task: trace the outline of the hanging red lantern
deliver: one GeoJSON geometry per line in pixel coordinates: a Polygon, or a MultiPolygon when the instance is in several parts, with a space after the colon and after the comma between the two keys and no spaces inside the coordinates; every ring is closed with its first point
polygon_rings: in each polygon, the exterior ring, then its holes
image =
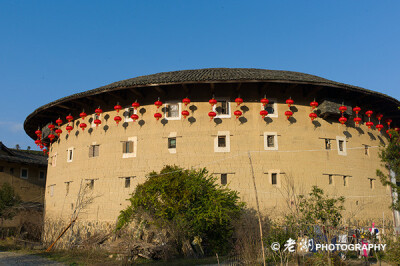
{"type": "Polygon", "coordinates": [[[131,119],[134,121],[138,120],[139,118],[140,117],[136,114],[132,114],[134,115],[131,115],[131,119]]]}
{"type": "Polygon", "coordinates": [[[269,103],[269,100],[266,98],[262,98],[264,99],[260,99],[262,100],[260,101],[264,107],[269,103]]]}
{"type": "Polygon", "coordinates": [[[293,103],[294,105],[294,101],[290,98],[286,100],[286,104],[288,105],[289,109],[293,103]]]}
{"type": "Polygon", "coordinates": [[[208,113],[208,116],[210,117],[210,121],[211,120],[215,119],[213,118],[216,117],[216,113],[212,111],[208,113]]]}
{"type": "Polygon", "coordinates": [[[309,114],[309,117],[311,118],[311,122],[312,121],[317,118],[317,114],[313,112],[309,114]]]}
{"type": "Polygon", "coordinates": [[[162,106],[162,102],[159,100],[158,100],[154,103],[157,108],[157,109],[162,106]]]}
{"type": "Polygon", "coordinates": [[[87,115],[84,111],[82,112],[81,112],[79,116],[82,118],[83,121],[87,115]]]}
{"type": "Polygon", "coordinates": [[[378,119],[379,123],[383,117],[383,114],[377,114],[376,117],[378,119]]]}
{"type": "Polygon", "coordinates": [[[263,120],[268,114],[268,111],[264,110],[262,110],[261,109],[260,114],[263,120]]]}
{"type": "Polygon", "coordinates": [[[73,129],[74,128],[70,125],[69,124],[66,128],[66,129],[68,132],[69,134],[73,129]]]}
{"type": "Polygon", "coordinates": [[[347,112],[347,107],[343,105],[339,107],[339,111],[343,114],[346,110],[347,112]]]}
{"type": "Polygon", "coordinates": [[[58,129],[55,130],[55,134],[56,133],[59,138],[62,132],[62,130],[58,128],[58,129]]]}
{"type": "Polygon", "coordinates": [[[393,129],[389,129],[385,132],[389,135],[390,139],[392,136],[392,134],[390,133],[392,130],[393,129]]]}
{"type": "Polygon", "coordinates": [[[189,111],[185,110],[184,109],[181,113],[184,118],[185,120],[188,115],[189,117],[189,111]]]}
{"type": "Polygon", "coordinates": [[[374,124],[374,123],[370,121],[369,121],[367,122],[366,123],[366,127],[367,125],[369,129],[370,128],[375,125],[374,124]]]}
{"type": "Polygon", "coordinates": [[[95,118],[94,123],[96,125],[96,129],[101,123],[101,120],[100,119],[96,119],[95,118]]]}
{"type": "Polygon", "coordinates": [[[42,131],[39,129],[35,131],[35,135],[36,134],[38,138],[40,138],[42,134],[42,131]]]}
{"type": "Polygon", "coordinates": [[[182,101],[186,107],[189,103],[190,105],[190,101],[191,102],[189,98],[187,98],[187,97],[182,100],[182,101]]]}
{"type": "Polygon", "coordinates": [[[103,111],[100,107],[96,109],[95,110],[95,114],[96,112],[97,116],[101,116],[100,115],[103,111]]]}
{"type": "Polygon", "coordinates": [[[368,111],[367,110],[365,114],[369,117],[371,117],[371,116],[373,113],[373,111],[369,110],[368,111]]]}
{"type": "Polygon", "coordinates": [[[67,117],[66,115],[66,120],[69,122],[73,121],[73,116],[72,115],[68,115],[67,117]]]}
{"type": "Polygon", "coordinates": [[[287,111],[286,110],[285,115],[287,118],[288,120],[293,114],[293,112],[291,111],[287,111]]]}
{"type": "Polygon", "coordinates": [[[44,146],[41,144],[39,146],[40,149],[43,149],[44,146]]]}
{"type": "Polygon", "coordinates": [[[51,143],[53,141],[55,137],[55,135],[51,134],[50,135],[49,133],[48,137],[51,143]]]}
{"type": "Polygon", "coordinates": [[[162,117],[162,114],[157,112],[157,113],[154,114],[154,118],[155,117],[157,121],[162,117]]]}
{"type": "Polygon", "coordinates": [[[55,121],[58,126],[59,126],[64,122],[59,118],[55,121]]]}
{"type": "Polygon", "coordinates": [[[36,139],[38,140],[35,140],[35,143],[38,147],[41,143],[41,140],[40,139],[36,139]]]}
{"type": "Polygon", "coordinates": [[[44,149],[43,151],[44,155],[48,154],[47,155],[49,154],[47,149],[44,149]]]}
{"type": "Polygon", "coordinates": [[[347,118],[343,116],[339,118],[339,122],[343,125],[347,122],[347,118]]]}
{"type": "Polygon", "coordinates": [[[361,108],[357,106],[353,108],[353,110],[356,114],[357,116],[358,114],[361,110],[361,108]]]}
{"type": "Polygon", "coordinates": [[[136,111],[138,107],[139,109],[140,105],[136,100],[133,104],[132,102],[132,106],[136,111]]]}
{"type": "Polygon", "coordinates": [[[237,103],[237,107],[238,106],[243,103],[243,99],[239,97],[235,99],[235,102],[237,103]]]}
{"type": "Polygon", "coordinates": [[[213,98],[209,100],[209,102],[212,107],[217,104],[217,100],[213,98]]]}
{"type": "Polygon", "coordinates": [[[122,119],[120,116],[116,116],[115,115],[114,120],[117,124],[117,126],[122,119]]]}
{"type": "Polygon", "coordinates": [[[354,120],[355,124],[358,125],[359,125],[359,123],[363,120],[359,117],[355,117],[354,120]]]}
{"type": "Polygon", "coordinates": [[[379,131],[380,131],[385,127],[381,124],[377,124],[376,127],[378,130],[379,131]]]}
{"type": "Polygon", "coordinates": [[[318,107],[319,103],[318,105],[318,101],[317,103],[314,99],[314,101],[310,103],[310,105],[312,109],[313,110],[318,107]]]}
{"type": "Polygon", "coordinates": [[[52,133],[53,129],[54,131],[55,125],[51,124],[50,125],[49,123],[48,127],[52,133]]]}
{"type": "Polygon", "coordinates": [[[83,132],[87,126],[86,123],[80,123],[79,125],[82,130],[83,132]]]}
{"type": "Polygon", "coordinates": [[[118,104],[114,106],[114,108],[117,112],[118,114],[119,112],[122,108],[121,104],[120,106],[119,103],[116,103],[118,104]]]}
{"type": "Polygon", "coordinates": [[[236,117],[237,120],[242,114],[243,113],[239,110],[236,110],[234,113],[234,114],[236,117]]]}

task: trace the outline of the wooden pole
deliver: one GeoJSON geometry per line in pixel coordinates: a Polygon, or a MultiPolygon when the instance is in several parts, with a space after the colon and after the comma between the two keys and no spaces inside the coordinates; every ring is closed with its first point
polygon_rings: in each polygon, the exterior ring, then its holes
{"type": "Polygon", "coordinates": [[[69,223],[69,224],[62,232],[57,238],[46,250],[46,252],[50,252],[53,247],[56,243],[64,234],[71,226],[76,220],[76,218],[69,223]]]}

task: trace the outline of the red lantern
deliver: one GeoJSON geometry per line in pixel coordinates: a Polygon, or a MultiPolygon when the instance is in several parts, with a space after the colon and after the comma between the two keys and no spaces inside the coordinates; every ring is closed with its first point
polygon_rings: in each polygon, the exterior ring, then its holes
{"type": "Polygon", "coordinates": [[[97,116],[101,116],[100,115],[103,111],[104,110],[100,109],[100,107],[96,109],[95,110],[95,114],[96,112],[97,116]]]}
{"type": "Polygon", "coordinates": [[[60,118],[56,120],[56,123],[59,127],[63,122],[60,118]]]}
{"type": "Polygon", "coordinates": [[[236,117],[237,120],[242,114],[243,113],[239,110],[236,110],[234,113],[234,114],[236,117]]]}
{"type": "Polygon", "coordinates": [[[83,132],[87,126],[86,123],[80,123],[79,125],[82,130],[83,132]]]}
{"type": "Polygon", "coordinates": [[[216,113],[212,111],[208,113],[208,115],[210,118],[210,120],[213,120],[216,115],[216,113]]]}
{"type": "Polygon", "coordinates": [[[55,125],[51,124],[47,126],[49,127],[47,128],[49,128],[52,133],[53,129],[54,131],[55,125]]]}
{"type": "Polygon", "coordinates": [[[94,123],[96,125],[96,129],[101,123],[101,120],[100,119],[96,119],[95,118],[94,123]]]}
{"type": "Polygon", "coordinates": [[[287,111],[286,110],[285,115],[287,118],[288,120],[293,114],[293,112],[291,111],[287,111]]]}
{"type": "Polygon", "coordinates": [[[237,107],[238,106],[243,103],[243,99],[239,97],[235,99],[235,102],[237,103],[237,107]]]}
{"type": "Polygon", "coordinates": [[[186,107],[189,103],[190,105],[190,101],[191,102],[189,98],[187,98],[187,97],[182,100],[182,101],[186,107]]]}
{"type": "Polygon", "coordinates": [[[385,121],[387,124],[390,129],[391,122],[392,124],[392,119],[388,119],[390,118],[386,119],[385,121]]]}
{"type": "Polygon", "coordinates": [[[343,116],[339,118],[339,122],[343,125],[347,122],[347,118],[343,116]]]}
{"type": "Polygon", "coordinates": [[[139,117],[137,114],[133,114],[132,116],[131,114],[131,118],[134,122],[135,121],[140,118],[139,117]]]}
{"type": "Polygon", "coordinates": [[[181,113],[184,118],[185,120],[188,115],[189,117],[189,111],[185,110],[184,109],[181,113]]]}
{"type": "Polygon", "coordinates": [[[389,129],[385,132],[389,135],[390,139],[392,136],[392,134],[390,132],[393,130],[389,129]]]}
{"type": "Polygon", "coordinates": [[[49,154],[47,149],[44,149],[43,151],[44,155],[48,154],[47,155],[49,154]]]}
{"type": "Polygon", "coordinates": [[[376,127],[378,130],[379,131],[380,131],[385,127],[381,124],[377,124],[376,127]]]}
{"type": "Polygon", "coordinates": [[[317,106],[318,108],[319,103],[318,105],[318,102],[314,101],[310,103],[310,105],[312,108],[313,111],[317,106]]]}
{"type": "Polygon", "coordinates": [[[213,98],[209,100],[209,104],[210,103],[212,107],[216,104],[217,104],[217,100],[213,98]]]}
{"type": "Polygon", "coordinates": [[[39,129],[35,131],[35,133],[39,139],[41,137],[42,133],[40,129],[39,129]]]}
{"type": "Polygon", "coordinates": [[[66,127],[66,129],[68,132],[69,134],[73,129],[73,127],[69,125],[66,127]]]}
{"type": "Polygon", "coordinates": [[[82,118],[83,121],[87,115],[84,111],[81,113],[80,114],[81,119],[82,118]]]}
{"type": "Polygon", "coordinates": [[[157,108],[157,109],[162,106],[162,102],[158,100],[154,103],[157,108]]]}
{"type": "Polygon", "coordinates": [[[118,104],[114,106],[114,108],[117,112],[118,114],[119,112],[122,108],[122,106],[118,104]]]}
{"type": "Polygon", "coordinates": [[[293,103],[294,105],[294,102],[291,98],[286,100],[286,104],[288,104],[289,109],[293,103]]]}
{"type": "Polygon", "coordinates": [[[155,117],[157,121],[162,117],[162,114],[157,112],[157,113],[154,114],[154,118],[155,117]]]}
{"type": "Polygon", "coordinates": [[[359,117],[355,117],[354,120],[355,124],[358,125],[359,125],[359,123],[363,120],[359,117]]]}
{"type": "Polygon", "coordinates": [[[115,115],[114,120],[117,124],[117,126],[122,119],[120,116],[116,116],[115,115]]]}
{"type": "Polygon", "coordinates": [[[313,112],[309,114],[309,117],[311,118],[311,122],[312,121],[317,118],[317,114],[313,112]]]}
{"type": "Polygon", "coordinates": [[[38,140],[35,140],[35,143],[38,147],[41,143],[41,140],[40,139],[36,139],[38,140]]]}
{"type": "Polygon", "coordinates": [[[133,104],[132,102],[132,108],[133,106],[136,111],[138,107],[139,109],[140,105],[136,100],[133,104]]]}
{"type": "Polygon", "coordinates": [[[262,110],[261,109],[260,114],[263,120],[268,114],[268,111],[264,110],[262,110]]]}
{"type": "Polygon", "coordinates": [[[55,134],[56,133],[59,138],[62,132],[62,130],[58,128],[58,129],[55,130],[55,134]]]}
{"type": "Polygon", "coordinates": [[[261,103],[262,103],[264,107],[269,103],[269,100],[265,98],[263,98],[262,100],[261,98],[261,103]]]}
{"type": "Polygon", "coordinates": [[[66,115],[66,120],[69,122],[73,121],[73,116],[69,115],[67,117],[66,115]]]}
{"type": "Polygon", "coordinates": [[[358,114],[361,110],[361,108],[357,106],[353,108],[353,110],[356,114],[357,116],[358,114]]]}
{"type": "Polygon", "coordinates": [[[383,119],[383,114],[377,114],[376,116],[379,122],[380,120],[381,122],[382,117],[383,119]]]}
{"type": "Polygon", "coordinates": [[[41,144],[39,144],[39,148],[42,149],[43,149],[44,146],[41,144]]]}
{"type": "Polygon", "coordinates": [[[343,105],[339,107],[339,111],[342,113],[345,113],[343,112],[347,111],[347,107],[343,105]]]}
{"type": "Polygon", "coordinates": [[[366,123],[366,127],[367,125],[369,129],[370,128],[375,125],[374,124],[374,123],[370,121],[369,121],[367,122],[366,123]]]}
{"type": "Polygon", "coordinates": [[[53,141],[55,137],[55,135],[51,134],[50,135],[49,133],[48,137],[51,143],[53,141]]]}
{"type": "Polygon", "coordinates": [[[367,110],[365,114],[369,117],[371,117],[371,116],[373,113],[373,111],[369,110],[368,111],[367,110]]]}

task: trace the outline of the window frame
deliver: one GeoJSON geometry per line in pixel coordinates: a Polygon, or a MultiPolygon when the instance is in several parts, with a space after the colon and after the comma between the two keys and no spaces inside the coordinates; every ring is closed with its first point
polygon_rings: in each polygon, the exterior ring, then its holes
{"type": "Polygon", "coordinates": [[[274,109],[274,113],[272,114],[268,112],[268,115],[266,117],[274,118],[278,118],[279,114],[278,113],[278,108],[277,99],[275,98],[270,98],[269,101],[274,103],[270,104],[272,103],[268,103],[264,108],[264,106],[261,102],[260,105],[260,111],[262,110],[266,110],[266,108],[271,107],[274,109]]]}
{"type": "Polygon", "coordinates": [[[228,174],[226,173],[221,173],[220,176],[220,180],[221,186],[226,186],[228,183],[228,174]],[[226,182],[223,182],[224,181],[226,182]]]}
{"type": "Polygon", "coordinates": [[[130,116],[130,110],[133,109],[133,114],[138,114],[138,110],[133,107],[128,107],[124,109],[124,113],[123,114],[124,118],[124,122],[133,122],[133,119],[130,118],[131,114],[130,116]],[[124,115],[126,113],[129,115],[124,115]]]}
{"type": "Polygon", "coordinates": [[[132,136],[134,137],[130,137],[126,140],[122,141],[122,143],[131,142],[133,142],[133,151],[130,153],[124,153],[122,149],[122,157],[123,159],[130,158],[135,158],[137,155],[137,136],[132,136]]]}
{"type": "Polygon", "coordinates": [[[181,120],[182,114],[181,116],[182,107],[182,103],[178,101],[169,101],[163,104],[163,113],[164,119],[173,121],[174,120],[181,120]],[[174,105],[177,104],[178,106],[178,116],[176,117],[169,117],[167,116],[169,105],[174,105]]]}
{"type": "Polygon", "coordinates": [[[100,150],[99,149],[100,144],[92,143],[93,144],[89,145],[89,158],[94,158],[99,157],[100,150]],[[95,148],[96,146],[98,149],[98,155],[96,155],[95,148]],[[93,147],[93,152],[91,152],[91,148],[93,147]]]}
{"type": "Polygon", "coordinates": [[[277,150],[279,149],[278,144],[278,136],[277,132],[264,132],[264,150],[277,150]],[[268,147],[268,138],[269,136],[273,136],[274,138],[274,147],[268,147]]]}
{"type": "Polygon", "coordinates": [[[71,147],[67,149],[67,162],[69,163],[73,161],[74,153],[74,149],[75,148],[71,147]],[[71,154],[73,156],[70,156],[70,152],[71,154]],[[71,157],[73,158],[70,158],[71,157]]]}
{"type": "Polygon", "coordinates": [[[217,100],[217,104],[215,104],[212,108],[213,112],[217,113],[216,114],[215,118],[225,119],[226,118],[231,118],[232,109],[231,106],[231,102],[229,97],[218,97],[214,99],[217,100]],[[228,113],[226,114],[218,114],[217,110],[218,106],[218,102],[223,102],[221,101],[226,101],[227,103],[228,109],[228,113]]]}
{"type": "Polygon", "coordinates": [[[94,120],[98,118],[100,121],[102,118],[102,114],[103,114],[102,112],[99,116],[95,113],[94,113],[90,116],[92,116],[92,120],[91,125],[92,128],[97,126],[96,125],[94,122],[94,120]]]}
{"type": "Polygon", "coordinates": [[[131,186],[131,178],[133,177],[125,177],[124,180],[124,188],[130,188],[131,186]]]}
{"type": "Polygon", "coordinates": [[[218,131],[217,135],[214,138],[214,152],[226,152],[224,153],[230,152],[230,132],[228,131],[218,131]],[[219,147],[218,143],[219,137],[224,136],[225,136],[225,141],[226,147],[219,147]]]}
{"type": "Polygon", "coordinates": [[[341,136],[337,136],[336,139],[338,155],[345,156],[347,156],[347,143],[346,138],[341,136]],[[340,142],[341,142],[343,143],[342,148],[344,149],[340,150],[340,142]]]}
{"type": "Polygon", "coordinates": [[[268,183],[273,187],[281,188],[281,171],[278,169],[273,169],[268,171],[268,183]],[[274,184],[272,183],[273,179],[273,174],[276,174],[276,184],[274,184]]]}
{"type": "Polygon", "coordinates": [[[20,172],[20,177],[21,179],[25,179],[25,180],[29,179],[29,169],[25,167],[21,167],[20,172]],[[24,169],[25,171],[26,169],[26,176],[25,178],[22,174],[24,169]]]}

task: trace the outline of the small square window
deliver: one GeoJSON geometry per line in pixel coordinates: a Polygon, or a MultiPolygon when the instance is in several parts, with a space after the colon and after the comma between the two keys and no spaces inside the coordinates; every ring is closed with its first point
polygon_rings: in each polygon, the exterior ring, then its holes
{"type": "Polygon", "coordinates": [[[273,148],[275,145],[275,136],[273,135],[268,135],[267,138],[267,145],[269,148],[273,148]]]}
{"type": "Polygon", "coordinates": [[[46,172],[44,171],[40,171],[39,174],[39,178],[40,180],[44,180],[46,177],[46,172]]]}
{"type": "Polygon", "coordinates": [[[166,104],[166,117],[169,118],[178,118],[180,113],[179,110],[179,105],[178,103],[174,103],[172,104],[166,104]]]}
{"type": "Polygon", "coordinates": [[[268,104],[266,106],[265,104],[264,111],[265,109],[268,113],[269,114],[275,114],[275,102],[270,100],[268,104]]]}
{"type": "Polygon", "coordinates": [[[90,145],[89,150],[89,158],[94,157],[100,156],[99,155],[99,145],[90,145]]]}
{"type": "Polygon", "coordinates": [[[131,178],[130,177],[126,177],[125,180],[125,188],[129,188],[131,183],[131,178]]]}
{"type": "Polygon", "coordinates": [[[176,137],[170,137],[172,138],[168,138],[168,149],[176,149],[176,137]]]}
{"type": "Polygon", "coordinates": [[[124,141],[123,144],[123,153],[126,154],[130,154],[134,152],[134,142],[132,141],[124,141]]]}
{"type": "Polygon", "coordinates": [[[26,179],[28,179],[28,169],[24,168],[22,168],[21,171],[21,178],[26,179]]]}
{"type": "Polygon", "coordinates": [[[227,174],[225,173],[226,174],[221,174],[221,185],[226,185],[227,183],[227,174]]]}
{"type": "Polygon", "coordinates": [[[331,140],[329,139],[325,139],[325,149],[327,150],[331,150],[331,140]]]}
{"type": "Polygon", "coordinates": [[[219,100],[216,105],[216,111],[218,115],[229,115],[229,101],[225,100],[219,100]]]}
{"type": "Polygon", "coordinates": [[[218,136],[218,147],[226,147],[226,136],[218,136]]]}
{"type": "Polygon", "coordinates": [[[271,173],[271,184],[273,185],[277,185],[277,173],[271,173]]]}
{"type": "Polygon", "coordinates": [[[128,109],[128,115],[129,119],[134,113],[135,115],[135,109],[132,107],[128,109]]]}
{"type": "Polygon", "coordinates": [[[337,144],[337,148],[339,156],[340,155],[345,156],[347,155],[346,146],[346,141],[345,137],[337,136],[336,138],[337,144]]]}
{"type": "Polygon", "coordinates": [[[329,185],[333,185],[333,176],[331,175],[329,175],[328,178],[329,185]]]}

